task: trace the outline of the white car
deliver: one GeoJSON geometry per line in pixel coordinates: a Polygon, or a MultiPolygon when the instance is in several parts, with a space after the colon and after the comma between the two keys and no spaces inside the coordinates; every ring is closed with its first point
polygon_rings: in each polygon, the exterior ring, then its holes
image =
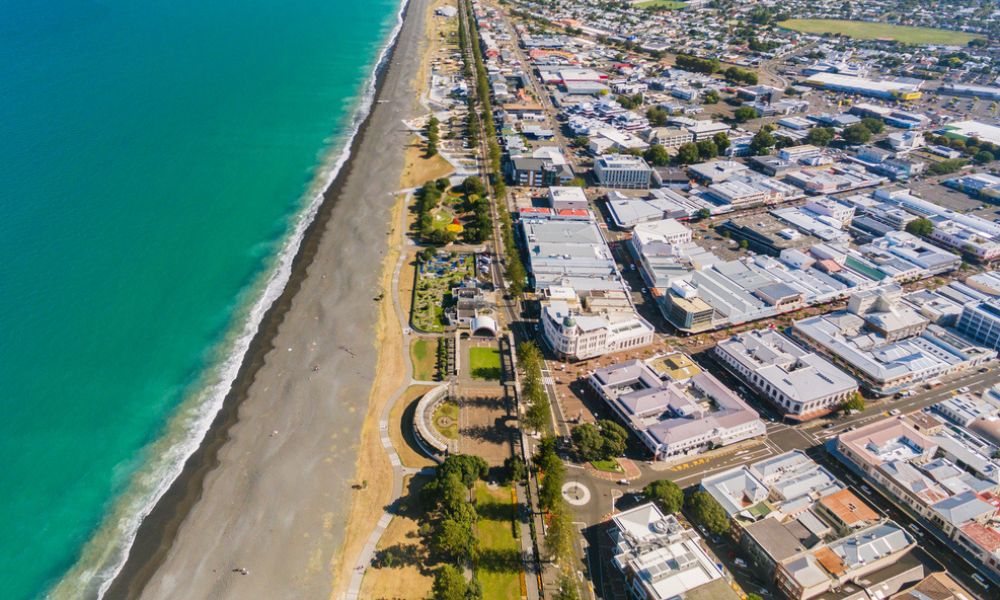
{"type": "Polygon", "coordinates": [[[956,390],[960,393],[968,393],[970,390],[971,389],[967,386],[963,386],[961,387],[960,387],[956,390]]]}
{"type": "Polygon", "coordinates": [[[899,409],[893,409],[889,411],[889,414],[892,416],[896,416],[902,413],[901,412],[899,409]]]}

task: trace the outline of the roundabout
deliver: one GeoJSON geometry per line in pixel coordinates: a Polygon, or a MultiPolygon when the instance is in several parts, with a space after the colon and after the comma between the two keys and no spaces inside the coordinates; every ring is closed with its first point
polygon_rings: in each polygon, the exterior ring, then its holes
{"type": "Polygon", "coordinates": [[[590,490],[585,486],[578,482],[567,482],[562,487],[561,493],[564,499],[570,504],[576,506],[582,506],[588,504],[591,498],[590,490]]]}

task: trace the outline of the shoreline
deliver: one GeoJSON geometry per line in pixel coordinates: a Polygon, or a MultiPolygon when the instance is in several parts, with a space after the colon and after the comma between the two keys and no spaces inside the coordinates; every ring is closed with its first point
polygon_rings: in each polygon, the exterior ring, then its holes
{"type": "MultiPolygon", "coordinates": [[[[288,280],[265,313],[244,355],[229,391],[199,445],[185,462],[181,471],[139,525],[125,561],[104,594],[105,598],[138,598],[167,559],[187,518],[205,495],[208,475],[221,465],[220,452],[233,440],[232,429],[241,422],[240,412],[276,344],[279,331],[293,310],[293,305],[309,278],[308,272],[320,253],[325,236],[337,209],[351,175],[364,162],[360,150],[372,126],[381,116],[380,98],[386,94],[385,83],[399,56],[399,47],[412,10],[413,0],[403,0],[400,4],[397,25],[381,52],[369,84],[371,92],[367,113],[358,123],[355,115],[353,139],[340,151],[347,154],[335,168],[335,174],[325,190],[312,218],[305,228],[291,263],[288,280]]],[[[383,336],[384,323],[379,318],[374,343],[383,336]]],[[[377,371],[370,387],[374,391],[378,380],[377,371]]],[[[395,204],[402,200],[395,200],[389,214],[395,214],[395,204]]]]}

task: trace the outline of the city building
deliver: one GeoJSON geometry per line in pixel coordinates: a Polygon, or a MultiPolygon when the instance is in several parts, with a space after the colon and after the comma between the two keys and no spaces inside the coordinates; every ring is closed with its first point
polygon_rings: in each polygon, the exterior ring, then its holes
{"type": "Polygon", "coordinates": [[[794,336],[847,369],[873,394],[888,395],[933,378],[975,367],[995,357],[996,351],[981,347],[957,333],[934,324],[901,300],[901,289],[895,284],[853,294],[847,309],[796,321],[791,329],[794,336]]]}
{"type": "MultiPolygon", "coordinates": [[[[667,368],[666,372],[678,376],[661,375],[646,362],[633,360],[598,369],[590,375],[589,382],[594,390],[635,433],[653,454],[655,460],[675,460],[703,451],[731,444],[765,434],[765,426],[755,411],[710,374],[690,369],[667,368]]],[[[673,361],[675,356],[693,365],[684,355],[672,355],[651,360],[673,361]]]]}
{"type": "Polygon", "coordinates": [[[886,99],[907,100],[918,100],[922,95],[920,91],[922,81],[875,80],[836,73],[825,72],[812,75],[804,83],[834,91],[868,96],[886,99]]]}
{"type": "Polygon", "coordinates": [[[724,579],[714,560],[704,550],[695,531],[686,528],[672,515],[663,515],[654,503],[648,503],[614,515],[609,533],[614,545],[612,562],[625,578],[630,596],[642,600],[671,600],[683,597],[692,597],[695,590],[705,593],[703,597],[724,600],[736,600],[737,597],[724,579]]]}
{"type": "Polygon", "coordinates": [[[620,305],[614,309],[595,311],[573,306],[570,302],[559,300],[543,302],[541,314],[542,332],[545,340],[556,354],[569,360],[583,360],[622,350],[640,348],[653,342],[655,331],[652,325],[636,313],[622,292],[620,305]]]}
{"type": "Polygon", "coordinates": [[[860,475],[888,499],[950,547],[980,573],[1000,584],[1000,521],[997,514],[1000,498],[997,494],[1000,483],[1000,465],[992,457],[997,447],[963,429],[924,412],[916,412],[869,424],[838,436],[834,455],[860,475]]]}
{"type": "Polygon", "coordinates": [[[854,379],[817,354],[807,351],[786,336],[772,329],[760,329],[735,335],[715,345],[714,354],[725,367],[789,418],[804,420],[823,415],[835,410],[858,391],[858,384],[854,379]]]}
{"type": "Polygon", "coordinates": [[[551,186],[549,189],[548,200],[550,207],[554,210],[588,210],[589,206],[588,199],[582,188],[575,186],[551,186]]]}
{"type": "Polygon", "coordinates": [[[992,299],[966,304],[963,308],[956,327],[958,331],[969,338],[986,347],[995,350],[1000,350],[1000,300],[992,299]]]}
{"type": "Polygon", "coordinates": [[[602,187],[628,189],[648,189],[650,185],[652,170],[643,158],[636,156],[616,154],[600,156],[596,159],[594,169],[599,183],[602,187]]]}
{"type": "Polygon", "coordinates": [[[902,527],[880,515],[824,468],[797,450],[703,478],[700,487],[712,496],[730,517],[739,547],[752,563],[754,572],[793,600],[805,600],[842,587],[845,583],[864,579],[867,587],[884,582],[894,591],[907,583],[919,581],[924,575],[921,564],[907,556],[916,542],[902,527]]]}

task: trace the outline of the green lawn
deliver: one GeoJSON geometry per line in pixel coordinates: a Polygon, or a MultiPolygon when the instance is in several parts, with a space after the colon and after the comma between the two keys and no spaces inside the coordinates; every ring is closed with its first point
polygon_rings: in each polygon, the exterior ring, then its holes
{"type": "Polygon", "coordinates": [[[436,380],[436,369],[438,340],[436,339],[418,339],[413,342],[410,349],[411,361],[413,368],[413,377],[418,380],[425,381],[429,381],[436,380]]]}
{"type": "Polygon", "coordinates": [[[682,1],[674,0],[646,0],[644,1],[635,3],[634,6],[638,8],[652,8],[675,9],[682,9],[687,7],[687,3],[682,1]]]}
{"type": "Polygon", "coordinates": [[[493,347],[474,347],[470,349],[470,372],[473,378],[485,380],[499,380],[501,376],[501,362],[499,350],[493,347]]]}
{"type": "Polygon", "coordinates": [[[792,19],[778,23],[780,27],[805,33],[818,34],[828,33],[845,35],[857,39],[890,39],[909,44],[926,44],[965,45],[971,40],[982,36],[963,32],[921,27],[902,26],[883,23],[830,19],[792,19]]]}
{"type": "Polygon", "coordinates": [[[592,461],[591,464],[598,470],[606,472],[619,473],[623,471],[621,467],[618,464],[616,460],[612,459],[611,460],[599,461],[592,461]]]}
{"type": "Polygon", "coordinates": [[[436,407],[433,417],[433,422],[435,427],[439,433],[449,439],[456,440],[459,438],[459,431],[458,427],[459,415],[459,408],[457,404],[449,401],[444,401],[436,407]]]}
{"type": "Polygon", "coordinates": [[[484,600],[504,600],[521,597],[520,573],[522,569],[520,544],[513,534],[513,522],[516,516],[516,510],[509,487],[501,487],[491,490],[482,482],[478,482],[475,490],[477,510],[479,517],[476,527],[477,538],[479,549],[475,567],[477,575],[482,586],[484,600]]]}

